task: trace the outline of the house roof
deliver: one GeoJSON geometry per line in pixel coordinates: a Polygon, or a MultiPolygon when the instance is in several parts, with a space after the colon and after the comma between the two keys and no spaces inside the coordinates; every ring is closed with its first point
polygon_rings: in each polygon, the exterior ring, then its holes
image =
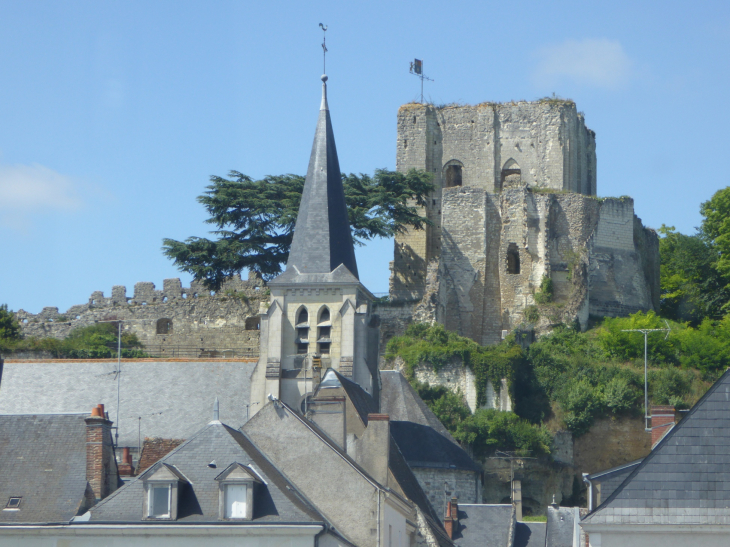
{"type": "Polygon", "coordinates": [[[458,547],[503,547],[509,545],[510,532],[512,531],[513,515],[513,506],[509,504],[458,504],[459,526],[454,535],[454,544],[458,547]]]}
{"type": "Polygon", "coordinates": [[[80,414],[32,415],[0,415],[0,505],[0,509],[5,507],[10,497],[23,497],[18,511],[0,510],[0,523],[12,523],[67,522],[76,515],[83,503],[87,486],[86,471],[86,428],[85,419],[89,413],[80,414]]]}
{"type": "Polygon", "coordinates": [[[164,439],[156,437],[151,439],[147,438],[144,441],[141,452],[138,465],[135,473],[139,475],[185,441],[184,439],[164,439]]]}
{"type": "Polygon", "coordinates": [[[515,532],[514,547],[545,547],[546,543],[546,530],[547,526],[545,522],[517,522],[515,528],[515,532]]]}
{"type": "Polygon", "coordinates": [[[308,168],[285,273],[272,283],[306,281],[298,278],[298,274],[329,274],[342,265],[356,282],[358,273],[341,174],[327,100],[327,77],[323,75],[322,101],[308,168]]]}
{"type": "Polygon", "coordinates": [[[661,524],[670,519],[676,524],[730,524],[730,427],[730,369],[712,386],[683,419],[669,432],[605,501],[583,521],[589,524],[618,523],[661,524]]]}
{"type": "Polygon", "coordinates": [[[576,520],[580,520],[579,511],[577,507],[560,507],[550,505],[547,509],[546,544],[550,547],[573,547],[576,520]]]}
{"type": "Polygon", "coordinates": [[[452,442],[458,444],[443,425],[418,395],[405,377],[399,371],[387,370],[380,371],[381,379],[381,389],[380,412],[388,414],[391,420],[415,423],[431,427],[452,442]]]}
{"type": "MultiPolygon", "coordinates": [[[[161,459],[159,463],[173,466],[190,482],[181,488],[177,522],[186,523],[219,522],[219,485],[215,478],[232,463],[238,463],[253,468],[264,484],[255,491],[252,521],[234,523],[238,525],[268,523],[307,524],[324,522],[324,518],[300,495],[296,489],[270,462],[244,434],[218,422],[213,422],[161,459]],[[215,466],[208,465],[215,459],[215,466]]],[[[89,510],[90,523],[97,522],[150,523],[143,519],[142,502],[144,495],[144,479],[155,471],[155,465],[89,510]]]]}
{"type": "MultiPolygon", "coordinates": [[[[211,421],[213,402],[217,396],[220,401],[220,419],[237,427],[245,422],[250,389],[250,375],[256,363],[237,361],[188,361],[184,362],[146,361],[126,361],[121,362],[119,425],[119,446],[138,447],[139,437],[159,437],[171,439],[189,438],[211,421]]],[[[38,363],[4,362],[0,385],[0,413],[12,414],[87,412],[99,403],[104,403],[111,420],[117,422],[117,397],[116,362],[100,360],[38,363]]]]}
{"type": "Polygon", "coordinates": [[[391,434],[398,444],[404,456],[411,467],[440,468],[468,470],[481,473],[482,469],[462,448],[429,426],[411,422],[397,421],[391,421],[391,434]]]}

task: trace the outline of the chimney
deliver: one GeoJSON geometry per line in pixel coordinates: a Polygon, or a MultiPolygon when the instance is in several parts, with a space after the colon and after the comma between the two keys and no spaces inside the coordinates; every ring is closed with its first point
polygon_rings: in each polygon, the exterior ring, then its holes
{"type": "Polygon", "coordinates": [[[458,498],[451,498],[447,505],[446,515],[444,519],[444,526],[450,539],[454,539],[456,534],[459,529],[458,506],[458,498]]]}
{"type": "Polygon", "coordinates": [[[121,476],[134,476],[134,468],[132,464],[132,461],[129,447],[123,447],[122,462],[118,466],[118,474],[121,476]]]}
{"type": "Polygon", "coordinates": [[[86,425],[86,478],[93,492],[96,502],[104,498],[117,488],[117,471],[112,442],[111,429],[112,422],[107,419],[105,415],[103,405],[99,405],[92,409],[91,415],[85,419],[86,425]]]}
{"type": "Polygon", "coordinates": [[[308,405],[307,412],[307,417],[312,421],[317,424],[322,431],[341,448],[347,452],[346,439],[346,399],[342,396],[324,396],[311,399],[308,405]]]}
{"type": "Polygon", "coordinates": [[[385,414],[368,414],[368,424],[359,441],[359,448],[357,452],[359,463],[371,474],[373,478],[383,486],[387,486],[389,462],[390,438],[390,428],[389,415],[385,414]]]}
{"type": "Polygon", "coordinates": [[[521,480],[514,479],[512,482],[512,500],[515,511],[517,521],[522,521],[523,516],[522,499],[521,484],[521,480]]]}
{"type": "Polygon", "coordinates": [[[662,406],[656,405],[651,405],[651,439],[652,449],[659,442],[675,423],[675,410],[674,406],[666,405],[662,406]]]}

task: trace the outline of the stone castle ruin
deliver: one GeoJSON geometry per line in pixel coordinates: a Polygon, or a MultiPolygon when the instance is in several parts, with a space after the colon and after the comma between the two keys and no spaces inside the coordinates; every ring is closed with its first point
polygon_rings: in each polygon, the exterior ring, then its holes
{"type": "MultiPolygon", "coordinates": [[[[653,230],[645,228],[634,212],[632,198],[597,198],[595,133],[586,127],[584,118],[572,101],[546,99],[535,102],[437,107],[419,104],[405,104],[398,112],[397,169],[402,172],[415,167],[433,173],[436,188],[424,212],[434,225],[397,236],[391,268],[389,303],[376,302],[373,311],[381,320],[381,349],[411,321],[437,322],[482,344],[495,344],[516,328],[544,332],[557,323],[578,321],[586,329],[590,317],[615,316],[659,308],[659,268],[658,237],[653,230]],[[551,299],[540,295],[545,279],[551,280],[553,291],[551,299]]],[[[130,299],[122,286],[113,287],[111,298],[95,291],[87,304],[72,307],[61,316],[57,308],[46,308],[38,315],[18,311],[24,335],[63,338],[73,329],[101,320],[122,319],[154,355],[196,357],[256,355],[258,351],[261,302],[268,302],[268,289],[260,278],[251,275],[247,280],[233,278],[215,294],[197,282],[183,289],[179,279],[166,279],[161,292],[151,283],[137,283],[130,299]]]]}
{"type": "Polygon", "coordinates": [[[390,282],[391,306],[401,305],[420,320],[443,323],[446,328],[485,344],[497,343],[510,331],[522,327],[544,330],[557,323],[578,320],[585,329],[590,316],[615,316],[659,308],[659,270],[658,237],[653,230],[645,228],[634,212],[632,198],[597,198],[595,133],[586,127],[584,118],[571,101],[548,99],[544,101],[440,107],[410,103],[401,107],[398,114],[397,170],[404,172],[414,167],[433,173],[436,190],[425,208],[433,226],[396,237],[390,282]],[[553,296],[539,298],[544,278],[552,282],[553,296]]]}
{"type": "Polygon", "coordinates": [[[73,306],[61,315],[57,307],[46,307],[38,315],[19,310],[16,315],[25,336],[63,338],[76,328],[89,326],[99,321],[122,320],[124,329],[137,335],[147,351],[157,356],[172,358],[249,357],[258,355],[260,321],[259,316],[260,302],[268,301],[269,292],[263,280],[252,273],[245,281],[239,276],[229,279],[218,292],[210,291],[200,282],[193,282],[189,288],[183,288],[179,278],[163,280],[163,290],[157,290],[152,282],[143,282],[135,284],[133,297],[127,297],[125,286],[114,286],[110,297],[105,297],[102,291],[93,292],[87,303],[73,306]]]}

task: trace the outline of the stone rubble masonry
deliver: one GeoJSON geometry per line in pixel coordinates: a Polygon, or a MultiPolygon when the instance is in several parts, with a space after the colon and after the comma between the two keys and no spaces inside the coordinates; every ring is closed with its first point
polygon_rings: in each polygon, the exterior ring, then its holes
{"type": "Polygon", "coordinates": [[[448,502],[453,497],[457,497],[461,503],[473,503],[478,504],[482,503],[481,483],[478,476],[472,471],[456,469],[446,469],[413,467],[412,470],[424,492],[437,513],[443,515],[445,514],[448,502]]]}
{"type": "Polygon", "coordinates": [[[64,338],[76,328],[89,326],[104,320],[123,320],[124,329],[136,334],[150,352],[170,357],[213,356],[240,356],[244,354],[257,355],[259,340],[259,303],[268,300],[266,283],[259,277],[251,273],[246,281],[237,276],[229,279],[216,294],[194,281],[189,288],[183,288],[179,278],[163,280],[163,290],[156,290],[154,284],[149,282],[136,283],[132,298],[127,297],[125,286],[113,286],[111,297],[105,297],[101,291],[93,292],[87,303],[70,307],[63,315],[56,307],[46,307],[38,315],[19,310],[16,314],[25,336],[64,338]],[[165,329],[159,322],[166,319],[171,320],[171,329],[165,329]]]}
{"type": "MultiPolygon", "coordinates": [[[[414,167],[432,172],[436,189],[422,212],[434,223],[422,231],[411,231],[396,237],[390,280],[390,303],[379,310],[407,303],[413,306],[412,320],[440,324],[481,344],[497,344],[509,331],[524,328],[546,332],[554,324],[578,320],[584,329],[590,316],[622,316],[641,310],[659,309],[659,275],[658,236],[635,216],[632,198],[597,199],[595,135],[571,101],[545,100],[533,102],[436,108],[418,104],[403,105],[398,114],[397,170],[404,172],[414,167]],[[537,304],[535,297],[545,276],[553,279],[554,302],[537,304]],[[447,187],[451,166],[461,168],[461,185],[447,187]],[[508,256],[519,256],[519,272],[509,271],[508,256]],[[539,319],[525,318],[525,311],[536,306],[539,319]]],[[[384,345],[391,335],[401,334],[409,319],[393,314],[383,318],[384,345]]]]}

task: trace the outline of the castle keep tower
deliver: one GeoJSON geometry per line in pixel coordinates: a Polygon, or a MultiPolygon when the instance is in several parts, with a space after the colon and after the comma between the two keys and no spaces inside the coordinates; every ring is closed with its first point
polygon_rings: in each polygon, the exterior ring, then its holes
{"type": "Polygon", "coordinates": [[[260,353],[258,364],[252,376],[251,397],[252,412],[260,411],[269,393],[295,408],[299,408],[307,394],[312,393],[320,381],[321,371],[330,367],[358,384],[373,396],[378,397],[377,357],[379,337],[377,321],[371,314],[373,296],[359,281],[357,267],[340,171],[328,106],[325,74],[323,82],[321,107],[292,244],[285,271],[269,283],[271,298],[267,309],[262,311],[260,353]]]}
{"type": "Polygon", "coordinates": [[[398,112],[397,170],[404,172],[414,167],[433,173],[435,189],[424,212],[434,225],[422,231],[413,231],[396,237],[390,282],[390,300],[401,304],[411,302],[418,320],[435,321],[482,344],[495,343],[516,327],[546,329],[557,323],[579,320],[584,328],[590,316],[623,315],[641,310],[659,309],[659,277],[658,237],[653,230],[646,229],[635,215],[631,198],[597,200],[595,133],[586,127],[584,118],[572,101],[545,99],[540,101],[437,108],[419,104],[405,104],[398,112]],[[553,285],[552,297],[536,297],[546,277],[553,285]]]}

